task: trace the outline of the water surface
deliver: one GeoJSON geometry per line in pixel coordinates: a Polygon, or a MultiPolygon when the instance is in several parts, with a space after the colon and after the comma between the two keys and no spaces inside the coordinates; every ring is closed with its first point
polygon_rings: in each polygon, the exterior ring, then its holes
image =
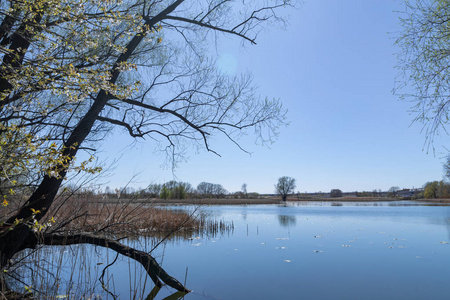
{"type": "Polygon", "coordinates": [[[450,271],[450,206],[418,206],[409,202],[363,204],[347,203],[338,206],[327,203],[311,203],[307,205],[227,206],[214,206],[206,208],[213,216],[234,222],[234,234],[220,237],[204,237],[164,247],[164,264],[167,271],[183,281],[188,267],[187,284],[194,292],[187,295],[184,299],[410,299],[446,299],[450,293],[448,278],[450,271]]]}
{"type": "MultiPolygon", "coordinates": [[[[450,294],[448,279],[450,272],[450,206],[427,206],[413,202],[400,202],[354,203],[328,203],[324,202],[292,203],[285,205],[219,206],[200,207],[202,211],[219,220],[224,220],[234,224],[234,230],[216,235],[206,234],[170,241],[159,247],[152,253],[170,274],[186,284],[193,292],[185,296],[186,300],[203,299],[371,299],[447,299],[450,294]]],[[[98,279],[104,267],[116,258],[116,253],[99,247],[81,246],[61,250],[65,256],[76,259],[71,275],[78,284],[85,282],[94,293],[85,294],[85,298],[114,299],[102,290],[98,279]],[[74,249],[82,249],[79,255],[74,255],[74,249]]],[[[152,283],[141,266],[126,258],[121,257],[105,273],[104,280],[109,289],[120,299],[146,298],[152,288],[152,283]]],[[[153,247],[147,238],[126,241],[138,249],[149,251],[153,247]]],[[[154,299],[163,299],[176,291],[164,287],[154,299]]],[[[69,294],[79,293],[84,287],[73,285],[69,294]]]]}

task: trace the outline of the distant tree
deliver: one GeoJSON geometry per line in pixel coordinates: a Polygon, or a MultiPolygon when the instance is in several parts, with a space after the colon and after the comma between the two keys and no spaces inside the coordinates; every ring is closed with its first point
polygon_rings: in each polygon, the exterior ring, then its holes
{"type": "Polygon", "coordinates": [[[129,186],[125,188],[124,187],[124,191],[122,193],[127,196],[132,196],[136,194],[136,189],[133,187],[129,187],[129,186]]]}
{"type": "Polygon", "coordinates": [[[193,190],[191,184],[190,184],[186,182],[180,182],[173,180],[168,182],[164,183],[160,191],[160,198],[163,199],[184,199],[188,197],[193,190]]]}
{"type": "Polygon", "coordinates": [[[196,189],[198,194],[202,195],[203,196],[207,196],[212,195],[212,189],[213,191],[212,185],[214,184],[206,182],[202,182],[198,184],[196,189]]]}
{"type": "Polygon", "coordinates": [[[235,199],[238,199],[243,198],[242,191],[237,191],[232,193],[232,197],[235,199]]]}
{"type": "Polygon", "coordinates": [[[393,187],[389,188],[388,192],[388,196],[391,197],[395,197],[397,196],[397,192],[401,189],[397,186],[391,186],[393,187]]]}
{"type": "Polygon", "coordinates": [[[250,192],[252,193],[247,193],[247,198],[256,199],[260,198],[260,194],[256,192],[250,192]]]}
{"type": "Polygon", "coordinates": [[[371,192],[365,191],[361,191],[363,192],[356,192],[356,196],[359,197],[369,197],[373,196],[373,193],[371,192]]]}
{"type": "Polygon", "coordinates": [[[330,197],[334,198],[341,197],[342,197],[342,191],[339,189],[332,189],[330,192],[330,197]]]}
{"type": "Polygon", "coordinates": [[[183,199],[187,198],[187,194],[184,186],[182,185],[177,185],[172,191],[171,189],[170,198],[173,199],[183,199]]]}
{"type": "Polygon", "coordinates": [[[174,180],[170,180],[172,181],[169,181],[163,184],[170,190],[171,190],[175,189],[178,184],[178,182],[174,180]]]}
{"type": "Polygon", "coordinates": [[[146,192],[148,193],[149,197],[158,197],[160,194],[162,187],[162,185],[160,184],[151,184],[147,187],[146,192]]]}
{"type": "Polygon", "coordinates": [[[275,186],[275,190],[278,195],[280,195],[283,201],[286,201],[288,194],[292,193],[296,187],[296,180],[293,178],[285,176],[278,178],[278,182],[275,186]]]}
{"type": "Polygon", "coordinates": [[[171,198],[174,199],[184,199],[189,197],[193,190],[191,184],[186,182],[177,182],[175,186],[171,191],[171,198]]]}
{"type": "Polygon", "coordinates": [[[109,195],[110,193],[111,195],[112,191],[110,187],[108,186],[106,186],[105,189],[105,194],[109,195]]]}
{"type": "Polygon", "coordinates": [[[439,184],[438,190],[438,194],[439,198],[446,198],[446,199],[450,198],[450,184],[444,181],[440,181],[439,184]]]}
{"type": "Polygon", "coordinates": [[[247,184],[245,183],[243,183],[241,187],[241,190],[243,194],[243,197],[246,198],[248,197],[247,188],[247,184]]]}
{"type": "Polygon", "coordinates": [[[432,182],[428,182],[424,187],[424,197],[429,199],[438,198],[450,198],[450,184],[444,181],[434,181],[432,182]]]}
{"type": "Polygon", "coordinates": [[[214,191],[214,195],[216,195],[216,197],[224,197],[227,193],[228,195],[228,192],[222,185],[218,184],[216,184],[215,187],[214,191]]]}
{"type": "Polygon", "coordinates": [[[216,198],[222,197],[228,193],[226,189],[224,189],[222,185],[205,182],[201,182],[197,187],[197,193],[204,197],[218,197],[216,198]]]}
{"type": "Polygon", "coordinates": [[[160,195],[159,195],[161,199],[169,199],[170,197],[170,189],[164,184],[163,183],[160,193],[160,195]]]}

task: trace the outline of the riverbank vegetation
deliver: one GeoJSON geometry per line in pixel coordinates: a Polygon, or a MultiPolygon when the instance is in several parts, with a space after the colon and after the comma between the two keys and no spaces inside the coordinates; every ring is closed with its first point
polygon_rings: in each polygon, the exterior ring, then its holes
{"type": "MultiPolygon", "coordinates": [[[[148,255],[163,242],[183,240],[205,235],[212,237],[220,236],[233,231],[233,223],[214,218],[193,207],[189,209],[175,209],[152,205],[150,200],[122,199],[117,198],[113,201],[87,193],[70,193],[66,191],[58,195],[55,204],[49,212],[49,217],[38,223],[30,224],[36,237],[40,242],[38,246],[26,249],[9,262],[9,267],[3,278],[6,288],[0,290],[0,299],[43,298],[52,298],[69,293],[67,289],[79,296],[88,292],[96,285],[97,278],[89,278],[93,282],[86,285],[88,277],[82,279],[78,278],[70,279],[71,284],[60,285],[62,281],[69,279],[60,277],[68,267],[73,274],[79,268],[89,275],[96,265],[90,266],[85,263],[69,259],[69,264],[64,254],[69,250],[82,260],[87,261],[92,255],[88,253],[94,250],[96,246],[111,249],[125,256],[132,258],[146,268],[147,264],[153,264],[148,255]],[[145,242],[145,249],[149,254],[129,248],[129,244],[142,247],[143,238],[145,242]],[[64,246],[50,251],[49,246],[64,246]],[[77,286],[78,291],[71,290],[70,285],[77,286]],[[82,248],[69,246],[74,245],[85,244],[82,248]],[[57,274],[49,276],[56,270],[57,274]],[[26,294],[21,293],[25,288],[26,294]]],[[[2,219],[14,214],[13,206],[0,207],[2,219]]],[[[166,280],[171,280],[169,275],[162,273],[166,280]]]]}
{"type": "MultiPolygon", "coordinates": [[[[262,194],[255,192],[245,192],[241,191],[231,192],[226,191],[220,184],[215,184],[202,182],[201,185],[206,184],[219,187],[216,192],[211,191],[207,193],[195,188],[190,183],[184,182],[171,181],[161,184],[157,184],[153,183],[146,188],[137,188],[129,187],[114,189],[107,186],[103,189],[84,189],[84,192],[100,199],[107,200],[136,198],[139,199],[151,199],[151,203],[166,204],[188,203],[193,204],[263,204],[276,203],[284,198],[277,193],[271,194],[262,194]]],[[[365,199],[370,199],[370,201],[413,200],[444,198],[450,198],[450,192],[449,183],[445,181],[430,182],[419,188],[401,189],[397,186],[393,186],[386,191],[379,189],[375,189],[371,191],[343,191],[339,189],[332,189],[328,192],[318,192],[306,193],[296,192],[292,189],[285,194],[287,201],[294,201],[322,199],[323,201],[356,200],[361,201],[365,199]]]]}

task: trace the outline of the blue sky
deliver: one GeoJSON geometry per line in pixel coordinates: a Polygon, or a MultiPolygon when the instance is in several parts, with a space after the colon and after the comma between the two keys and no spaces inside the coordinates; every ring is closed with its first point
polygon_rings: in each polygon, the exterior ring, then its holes
{"type": "Polygon", "coordinates": [[[131,186],[143,188],[150,183],[162,183],[173,179],[190,182],[194,186],[203,181],[222,184],[229,192],[239,191],[243,183],[247,183],[249,192],[274,193],[274,185],[280,176],[296,177],[298,192],[329,191],[336,187],[344,191],[385,190],[394,185],[403,188],[421,187],[427,181],[443,179],[442,165],[447,135],[435,140],[435,153],[424,148],[425,136],[421,132],[422,124],[410,124],[414,116],[409,113],[410,103],[401,101],[392,93],[397,73],[394,41],[400,30],[397,11],[402,10],[401,1],[384,0],[374,1],[348,0],[315,0],[306,2],[298,9],[289,11],[289,24],[286,29],[271,28],[261,32],[255,46],[247,45],[243,47],[238,39],[221,39],[218,47],[219,65],[224,71],[240,73],[251,72],[262,96],[280,99],[288,110],[289,127],[281,128],[278,141],[269,147],[255,146],[251,136],[240,141],[252,154],[246,154],[233,145],[218,138],[214,144],[221,157],[205,152],[189,151],[187,161],[180,164],[173,174],[171,168],[161,168],[164,157],[156,153],[152,141],[133,144],[131,139],[117,132],[106,140],[99,158],[109,162],[120,157],[113,175],[102,181],[111,187],[124,186],[134,175],[138,174],[131,186]]]}

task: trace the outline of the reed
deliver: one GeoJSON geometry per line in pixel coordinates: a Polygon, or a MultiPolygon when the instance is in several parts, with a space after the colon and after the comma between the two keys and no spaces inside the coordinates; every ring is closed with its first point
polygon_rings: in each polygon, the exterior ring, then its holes
{"type": "Polygon", "coordinates": [[[88,198],[78,197],[74,197],[66,201],[55,210],[49,212],[47,219],[53,218],[56,222],[52,231],[80,232],[90,232],[120,238],[146,235],[165,234],[169,232],[178,232],[182,231],[186,232],[216,230],[226,227],[223,221],[216,221],[201,213],[194,209],[190,211],[179,209],[174,210],[166,207],[159,207],[143,203],[136,203],[132,200],[126,202],[118,201],[115,203],[97,201],[93,202],[88,198]]]}
{"type": "MultiPolygon", "coordinates": [[[[69,197],[61,197],[56,208],[50,211],[43,222],[50,225],[42,232],[69,234],[80,232],[88,232],[114,239],[120,239],[122,243],[150,252],[163,243],[180,241],[203,235],[214,236],[233,230],[233,225],[220,220],[216,220],[196,209],[191,210],[175,209],[128,201],[105,202],[82,196],[73,196],[69,197]]],[[[116,253],[109,249],[87,245],[74,245],[70,246],[40,246],[35,249],[24,250],[15,257],[7,276],[9,289],[19,292],[19,298],[27,294],[36,299],[116,299],[114,278],[124,276],[123,272],[115,273],[109,264],[114,265],[116,253]]],[[[130,285],[130,294],[118,298],[143,299],[152,284],[144,270],[131,259],[118,256],[122,260],[126,259],[129,266],[128,274],[130,285]]],[[[6,291],[0,291],[0,299],[6,295],[6,291]]]]}

